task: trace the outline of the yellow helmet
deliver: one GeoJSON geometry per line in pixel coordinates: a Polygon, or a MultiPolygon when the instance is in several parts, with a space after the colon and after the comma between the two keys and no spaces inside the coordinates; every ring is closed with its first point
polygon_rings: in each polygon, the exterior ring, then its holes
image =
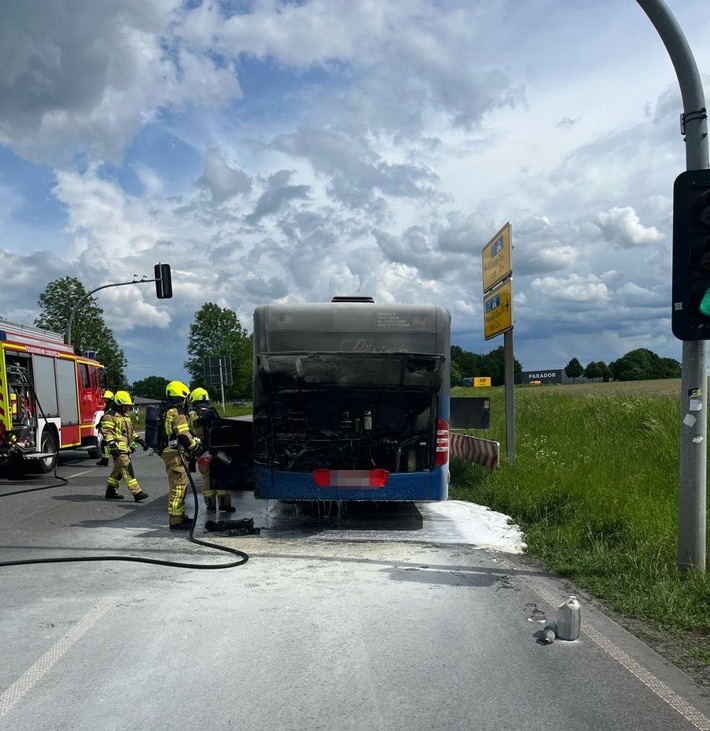
{"type": "Polygon", "coordinates": [[[189,396],[189,401],[192,403],[203,401],[209,401],[209,395],[208,391],[204,388],[198,387],[191,392],[189,396]]]}
{"type": "Polygon", "coordinates": [[[120,406],[132,406],[133,404],[130,394],[126,391],[120,391],[116,392],[113,399],[116,404],[120,406]]]}
{"type": "Polygon", "coordinates": [[[113,391],[106,389],[103,394],[103,399],[106,400],[113,400],[114,398],[114,392],[111,392],[113,391]]]}
{"type": "Polygon", "coordinates": [[[189,395],[190,391],[187,385],[179,381],[170,381],[166,387],[166,397],[171,398],[177,398],[184,399],[189,395]]]}

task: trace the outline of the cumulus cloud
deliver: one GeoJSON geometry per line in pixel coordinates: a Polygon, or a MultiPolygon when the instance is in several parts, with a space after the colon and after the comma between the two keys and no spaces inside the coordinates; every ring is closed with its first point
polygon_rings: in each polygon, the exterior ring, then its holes
{"type": "Polygon", "coordinates": [[[235,195],[251,192],[252,184],[250,177],[241,170],[230,167],[217,150],[210,150],[206,156],[204,173],[196,181],[197,186],[206,189],[210,194],[213,201],[218,204],[223,202],[235,195]]]}
{"type": "Polygon", "coordinates": [[[596,220],[605,238],[614,244],[623,248],[661,243],[666,237],[654,227],[644,227],[632,206],[625,207],[613,207],[608,211],[599,213],[596,220]]]}
{"type": "Polygon", "coordinates": [[[242,94],[231,62],[214,59],[206,50],[186,44],[182,35],[187,18],[178,0],[71,2],[67,0],[37,0],[31,3],[9,0],[0,6],[0,108],[0,141],[31,160],[67,166],[77,153],[117,161],[142,126],[157,116],[161,109],[191,104],[219,107],[242,94]]]}
{"type": "Polygon", "coordinates": [[[604,304],[609,300],[610,294],[605,283],[594,275],[583,276],[574,274],[565,277],[544,277],[534,279],[530,285],[530,291],[537,299],[546,298],[554,308],[559,304],[564,308],[578,308],[592,302],[597,305],[604,304]]]}
{"type": "MultiPolygon", "coordinates": [[[[232,2],[163,0],[37,0],[32,3],[10,0],[0,4],[0,215],[9,274],[0,293],[0,314],[32,322],[38,295],[50,280],[73,274],[89,287],[151,274],[157,260],[173,266],[174,299],[156,302],[151,284],[104,290],[99,300],[129,357],[132,378],[158,374],[180,377],[188,329],[195,312],[208,300],[233,309],[248,328],[254,307],[268,301],[326,301],[334,294],[370,294],[379,302],[433,302],[452,310],[455,343],[479,353],[498,346],[482,339],[481,249],[507,220],[512,223],[517,358],[526,368],[561,367],[574,355],[587,360],[609,360],[648,342],[663,356],[679,351],[668,326],[672,179],[684,168],[684,149],[676,127],[680,102],[668,59],[636,6],[540,1],[472,4],[464,0],[328,0],[232,2]]],[[[687,0],[678,9],[701,67],[710,67],[705,0],[687,0]]]]}

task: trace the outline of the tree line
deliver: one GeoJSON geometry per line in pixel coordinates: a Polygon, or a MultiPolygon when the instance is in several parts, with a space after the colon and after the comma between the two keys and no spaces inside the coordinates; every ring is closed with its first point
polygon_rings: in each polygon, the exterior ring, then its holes
{"type": "MultiPolygon", "coordinates": [[[[573,357],[564,368],[565,375],[574,381],[581,377],[595,381],[627,381],[681,378],[681,365],[677,360],[661,357],[647,349],[641,348],[630,351],[620,358],[611,362],[593,361],[583,367],[578,358],[573,357]]],[[[504,361],[504,347],[502,346],[485,355],[468,352],[455,345],[451,345],[451,385],[461,385],[463,377],[480,376],[490,376],[492,386],[500,386],[505,384],[504,361]]],[[[522,368],[519,362],[514,358],[514,379],[516,383],[520,382],[522,368]]]]}
{"type": "MultiPolygon", "coordinates": [[[[252,398],[252,356],[253,336],[247,333],[235,312],[208,302],[196,312],[186,345],[187,360],[183,364],[190,377],[190,388],[205,385],[204,364],[206,359],[227,356],[231,359],[232,385],[225,388],[225,399],[252,398]]],[[[169,378],[153,375],[130,384],[126,377],[127,360],[111,331],[104,322],[103,311],[94,297],[87,298],[75,315],[72,328],[72,343],[77,351],[83,353],[94,351],[105,368],[106,387],[113,389],[128,388],[136,397],[163,399],[169,378]]],[[[614,380],[621,381],[680,378],[681,364],[676,360],[660,357],[648,349],[637,349],[608,364],[601,361],[590,362],[585,368],[575,356],[564,368],[566,376],[574,380],[583,376],[588,379],[605,381],[614,380]]],[[[64,334],[73,309],[88,293],[78,279],[67,276],[49,283],[39,297],[40,314],[33,322],[38,327],[64,334]]],[[[489,376],[494,387],[505,384],[505,358],[503,345],[486,354],[479,354],[463,350],[459,345],[451,345],[451,385],[460,385],[466,376],[489,376]]],[[[519,382],[522,371],[522,365],[514,358],[514,381],[519,382]]]]}
{"type": "Polygon", "coordinates": [[[681,363],[675,359],[659,356],[648,349],[640,348],[628,352],[620,358],[607,364],[602,361],[592,361],[584,368],[576,357],[572,358],[564,369],[565,375],[574,381],[581,376],[590,380],[607,382],[611,380],[620,381],[655,380],[681,377],[681,363]]]}

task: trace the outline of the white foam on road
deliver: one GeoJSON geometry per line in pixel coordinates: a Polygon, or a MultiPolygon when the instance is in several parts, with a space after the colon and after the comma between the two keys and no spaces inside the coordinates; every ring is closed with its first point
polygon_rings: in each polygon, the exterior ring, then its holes
{"type": "Polygon", "coordinates": [[[524,553],[526,546],[523,535],[518,526],[507,516],[480,505],[462,501],[449,500],[445,502],[423,503],[415,503],[422,517],[421,525],[410,527],[377,528],[365,530],[350,527],[346,529],[335,526],[320,527],[317,536],[318,540],[381,540],[385,541],[467,545],[477,548],[494,550],[507,553],[518,554],[524,553]]]}
{"type": "Polygon", "coordinates": [[[523,534],[518,526],[514,524],[510,517],[494,511],[487,507],[467,502],[451,500],[439,503],[420,503],[418,507],[425,519],[425,528],[428,523],[435,529],[437,543],[462,543],[480,548],[488,548],[516,554],[523,553],[526,547],[523,534]]]}

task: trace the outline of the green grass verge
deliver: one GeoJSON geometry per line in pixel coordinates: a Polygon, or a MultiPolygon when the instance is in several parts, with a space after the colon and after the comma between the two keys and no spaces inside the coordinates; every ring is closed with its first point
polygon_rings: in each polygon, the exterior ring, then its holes
{"type": "Polygon", "coordinates": [[[710,574],[698,572],[681,573],[677,569],[677,532],[680,384],[679,380],[518,388],[514,389],[516,445],[515,465],[506,464],[505,389],[453,389],[453,396],[485,396],[491,398],[491,428],[469,433],[501,442],[502,467],[494,472],[453,458],[450,497],[482,504],[510,516],[525,534],[528,553],[540,559],[547,567],[590,593],[623,618],[645,621],[685,645],[685,655],[699,664],[710,665],[710,574]]]}

